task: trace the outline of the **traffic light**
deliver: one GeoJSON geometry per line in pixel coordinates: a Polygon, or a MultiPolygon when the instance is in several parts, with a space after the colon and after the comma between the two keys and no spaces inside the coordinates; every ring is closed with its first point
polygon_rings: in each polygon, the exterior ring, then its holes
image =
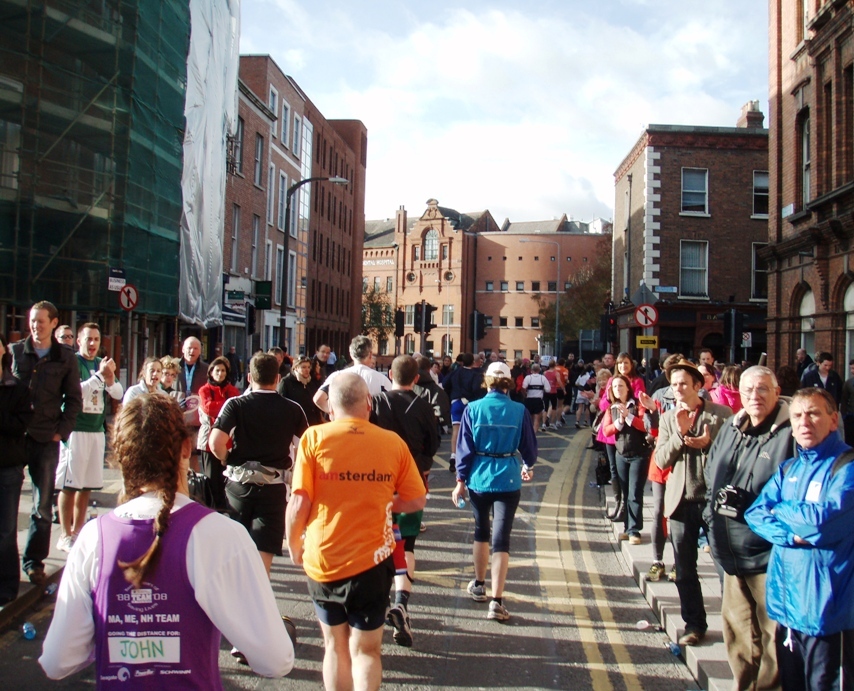
{"type": "Polygon", "coordinates": [[[272,281],[255,281],[255,308],[261,310],[271,309],[272,281]]]}
{"type": "Polygon", "coordinates": [[[471,331],[473,335],[473,340],[479,341],[484,339],[486,334],[486,316],[476,310],[471,315],[470,319],[471,331]]]}
{"type": "Polygon", "coordinates": [[[401,338],[404,336],[405,326],[405,319],[404,310],[398,308],[395,312],[394,321],[395,326],[394,335],[397,338],[401,338]]]}
{"type": "Polygon", "coordinates": [[[618,338],[617,321],[616,315],[612,314],[604,314],[600,316],[600,337],[602,341],[603,349],[608,350],[611,344],[616,343],[618,338]]]}
{"type": "Polygon", "coordinates": [[[249,303],[247,305],[247,334],[251,335],[255,334],[256,328],[256,308],[253,304],[249,303]]]}
{"type": "Polygon", "coordinates": [[[414,329],[415,333],[421,333],[422,329],[422,304],[419,302],[414,305],[414,329]]]}
{"type": "Polygon", "coordinates": [[[437,307],[426,302],[423,306],[424,310],[423,315],[424,323],[424,333],[429,333],[436,325],[433,321],[433,313],[436,311],[437,307]]]}

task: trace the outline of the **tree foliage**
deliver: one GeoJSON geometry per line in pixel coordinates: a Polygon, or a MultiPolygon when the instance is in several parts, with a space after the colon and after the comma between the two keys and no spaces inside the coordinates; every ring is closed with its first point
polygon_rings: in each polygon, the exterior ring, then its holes
{"type": "MultiPolygon", "coordinates": [[[[562,340],[573,339],[581,329],[598,329],[600,324],[600,316],[603,312],[603,304],[610,299],[611,267],[611,246],[610,235],[605,235],[597,245],[595,255],[590,261],[568,277],[561,276],[561,282],[569,282],[571,286],[560,294],[559,328],[562,340]]],[[[537,303],[543,340],[547,342],[554,342],[555,302],[551,294],[538,293],[531,297],[537,303]]]]}
{"type": "Polygon", "coordinates": [[[387,340],[390,334],[394,332],[394,310],[389,293],[372,285],[364,285],[363,292],[361,323],[361,333],[372,338],[376,342],[387,340]]]}

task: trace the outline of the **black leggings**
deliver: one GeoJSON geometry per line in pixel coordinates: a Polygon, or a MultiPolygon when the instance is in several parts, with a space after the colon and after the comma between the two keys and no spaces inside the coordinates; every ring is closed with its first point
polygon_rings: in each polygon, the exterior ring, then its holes
{"type": "Polygon", "coordinates": [[[469,489],[470,500],[475,521],[474,542],[490,542],[490,510],[492,510],[494,522],[494,529],[492,533],[492,552],[509,552],[510,535],[516,510],[520,501],[521,490],[506,492],[488,492],[480,493],[469,489]]]}

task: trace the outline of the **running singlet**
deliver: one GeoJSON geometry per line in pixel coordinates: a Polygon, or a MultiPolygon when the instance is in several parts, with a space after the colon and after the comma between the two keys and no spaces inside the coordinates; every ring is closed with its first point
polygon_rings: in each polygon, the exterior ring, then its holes
{"type": "Polygon", "coordinates": [[[161,553],[157,564],[138,590],[127,582],[116,560],[133,561],[147,550],[153,538],[153,521],[122,518],[111,512],[98,518],[100,537],[100,568],[93,596],[93,610],[95,625],[97,686],[101,689],[125,688],[162,689],[222,689],[218,661],[221,634],[198,604],[187,573],[185,552],[193,526],[212,511],[192,502],[171,514],[169,525],[161,543],[161,553]]]}

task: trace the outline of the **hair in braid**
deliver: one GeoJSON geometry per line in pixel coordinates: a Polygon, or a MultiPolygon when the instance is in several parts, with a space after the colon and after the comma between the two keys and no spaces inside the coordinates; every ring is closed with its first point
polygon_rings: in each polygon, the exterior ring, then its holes
{"type": "Polygon", "coordinates": [[[146,552],[136,560],[129,562],[118,561],[118,566],[123,570],[125,577],[135,588],[139,588],[146,574],[155,567],[159,556],[160,540],[168,528],[178,484],[183,442],[188,436],[182,411],[173,398],[156,394],[146,394],[133,399],[123,406],[117,417],[113,434],[113,450],[115,459],[122,470],[124,488],[122,500],[126,501],[137,497],[147,491],[157,490],[163,500],[163,506],[154,521],[154,540],[146,552]]]}

